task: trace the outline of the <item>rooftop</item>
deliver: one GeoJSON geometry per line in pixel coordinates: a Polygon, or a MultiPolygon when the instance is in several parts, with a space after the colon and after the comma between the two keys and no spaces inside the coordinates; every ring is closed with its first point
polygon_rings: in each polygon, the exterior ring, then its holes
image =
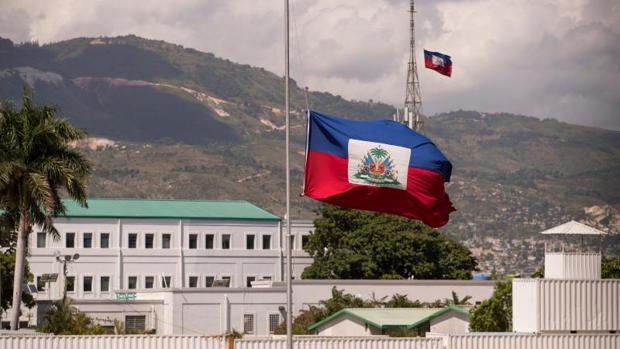
{"type": "Polygon", "coordinates": [[[255,220],[280,221],[279,217],[246,201],[210,200],[171,200],[153,199],[89,198],[88,203],[88,208],[83,208],[76,202],[72,200],[63,200],[67,210],[63,217],[91,218],[141,218],[164,219],[197,219],[220,220],[255,220]]]}
{"type": "Polygon", "coordinates": [[[605,235],[606,233],[604,232],[584,224],[575,221],[571,221],[560,225],[541,232],[541,234],[545,234],[562,235],[605,235]]]}
{"type": "Polygon", "coordinates": [[[348,315],[361,321],[370,326],[380,329],[386,329],[392,327],[405,327],[409,329],[417,327],[447,312],[452,311],[469,316],[468,311],[460,307],[451,305],[441,308],[345,308],[310,326],[308,330],[313,331],[337,318],[341,316],[348,315]]]}

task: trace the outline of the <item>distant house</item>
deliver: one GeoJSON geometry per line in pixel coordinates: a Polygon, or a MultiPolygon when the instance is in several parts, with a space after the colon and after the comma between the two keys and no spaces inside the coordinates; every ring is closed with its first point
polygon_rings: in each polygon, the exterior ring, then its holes
{"type": "Polygon", "coordinates": [[[345,308],[312,325],[307,329],[321,336],[359,336],[386,335],[392,331],[401,329],[414,330],[418,335],[423,336],[428,332],[453,333],[459,333],[468,332],[469,324],[469,311],[460,307],[451,305],[441,308],[345,308]]]}

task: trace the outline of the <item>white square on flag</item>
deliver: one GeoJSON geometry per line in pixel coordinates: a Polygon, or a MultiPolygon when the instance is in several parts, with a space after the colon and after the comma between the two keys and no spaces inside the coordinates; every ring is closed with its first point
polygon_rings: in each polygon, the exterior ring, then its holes
{"type": "Polygon", "coordinates": [[[353,139],[349,139],[348,146],[348,183],[374,186],[395,188],[407,190],[407,178],[411,152],[409,148],[386,144],[353,139]]]}
{"type": "Polygon", "coordinates": [[[444,66],[444,60],[440,57],[433,55],[432,57],[432,61],[433,65],[442,66],[444,66]]]}

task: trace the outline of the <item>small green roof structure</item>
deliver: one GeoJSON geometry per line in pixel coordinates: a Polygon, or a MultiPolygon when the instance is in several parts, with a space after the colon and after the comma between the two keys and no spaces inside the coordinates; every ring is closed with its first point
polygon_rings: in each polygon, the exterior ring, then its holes
{"type": "Polygon", "coordinates": [[[407,329],[414,329],[445,313],[452,311],[469,316],[469,312],[461,307],[451,305],[441,308],[345,308],[308,327],[309,332],[317,330],[322,326],[342,316],[347,315],[377,329],[382,330],[399,327],[403,327],[407,329]]]}
{"type": "Polygon", "coordinates": [[[88,198],[88,208],[81,207],[77,202],[65,199],[66,213],[60,217],[83,218],[126,218],[175,219],[235,220],[280,221],[279,217],[246,201],[208,200],[177,200],[143,199],[88,198]]]}

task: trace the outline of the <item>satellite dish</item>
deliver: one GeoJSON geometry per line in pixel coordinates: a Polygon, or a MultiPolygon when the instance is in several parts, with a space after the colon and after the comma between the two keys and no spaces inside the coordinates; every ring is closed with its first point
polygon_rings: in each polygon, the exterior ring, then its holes
{"type": "Polygon", "coordinates": [[[78,253],[75,253],[73,256],[73,260],[78,260],[80,256],[78,253]]]}

